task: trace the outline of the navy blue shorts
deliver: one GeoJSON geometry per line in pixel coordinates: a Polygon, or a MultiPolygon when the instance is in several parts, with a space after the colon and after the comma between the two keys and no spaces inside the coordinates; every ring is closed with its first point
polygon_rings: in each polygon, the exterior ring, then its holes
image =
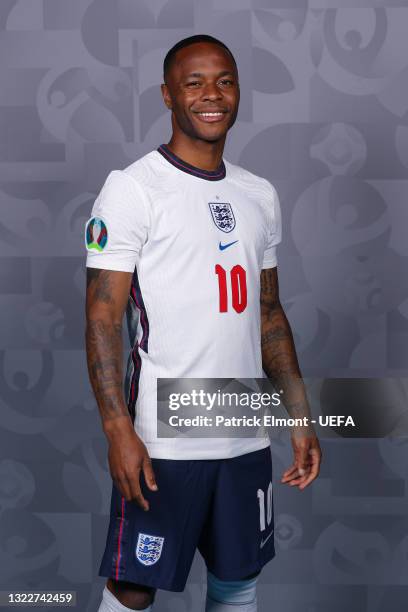
{"type": "Polygon", "coordinates": [[[141,476],[141,491],[150,504],[150,511],[143,511],[134,500],[128,503],[113,484],[110,520],[106,546],[99,570],[99,575],[171,591],[184,591],[197,546],[204,559],[208,570],[221,580],[240,580],[259,571],[275,555],[272,483],[272,465],[270,447],[232,458],[208,460],[172,460],[151,458],[159,490],[155,493],[148,490],[141,476]]]}

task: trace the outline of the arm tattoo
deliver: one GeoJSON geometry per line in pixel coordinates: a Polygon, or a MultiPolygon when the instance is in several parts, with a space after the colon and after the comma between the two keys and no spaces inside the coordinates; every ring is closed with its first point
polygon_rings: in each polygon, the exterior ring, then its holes
{"type": "Polygon", "coordinates": [[[277,272],[277,267],[263,270],[261,274],[261,345],[263,369],[274,385],[277,391],[283,390],[283,402],[290,415],[296,417],[306,416],[310,414],[304,387],[298,363],[292,332],[288,321],[280,302],[277,272]]]}
{"type": "Polygon", "coordinates": [[[100,411],[103,421],[128,414],[125,404],[123,394],[122,361],[122,326],[102,319],[88,320],[86,335],[86,344],[88,369],[90,380],[100,411]]]}
{"type": "Polygon", "coordinates": [[[90,380],[103,422],[120,416],[129,415],[123,392],[122,356],[122,324],[107,314],[106,305],[113,306],[115,302],[112,289],[112,273],[107,270],[87,268],[87,303],[86,348],[88,371],[90,380]],[[98,310],[98,303],[104,307],[98,310]]]}
{"type": "Polygon", "coordinates": [[[112,290],[110,280],[110,271],[101,269],[87,268],[87,289],[93,290],[93,300],[111,304],[113,303],[112,296],[112,290]]]}
{"type": "Polygon", "coordinates": [[[261,271],[261,306],[265,307],[276,307],[279,303],[279,290],[277,272],[277,268],[273,268],[269,269],[265,269],[261,271]]]}

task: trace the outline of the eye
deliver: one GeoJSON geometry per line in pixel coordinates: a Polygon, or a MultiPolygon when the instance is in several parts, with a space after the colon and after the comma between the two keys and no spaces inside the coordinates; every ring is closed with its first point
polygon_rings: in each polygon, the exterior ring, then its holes
{"type": "Polygon", "coordinates": [[[186,83],[187,88],[188,87],[197,85],[200,83],[197,81],[194,81],[186,83]]]}
{"type": "Polygon", "coordinates": [[[229,79],[222,79],[220,82],[223,84],[227,84],[229,85],[233,84],[233,81],[229,79]]]}

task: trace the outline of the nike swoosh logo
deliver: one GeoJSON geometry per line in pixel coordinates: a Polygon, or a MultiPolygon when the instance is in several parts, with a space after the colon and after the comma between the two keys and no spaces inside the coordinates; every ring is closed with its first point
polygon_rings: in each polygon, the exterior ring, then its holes
{"type": "Polygon", "coordinates": [[[273,534],[274,532],[274,531],[273,529],[266,539],[261,541],[260,548],[264,548],[263,547],[273,534]]]}
{"type": "Polygon", "coordinates": [[[234,244],[238,242],[238,240],[228,243],[224,245],[220,242],[219,243],[219,247],[220,251],[222,251],[226,249],[234,244]]]}

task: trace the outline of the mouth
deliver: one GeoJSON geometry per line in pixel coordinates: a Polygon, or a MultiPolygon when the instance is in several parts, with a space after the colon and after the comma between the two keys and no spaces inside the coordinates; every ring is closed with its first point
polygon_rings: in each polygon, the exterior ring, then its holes
{"type": "Polygon", "coordinates": [[[222,121],[227,114],[227,111],[202,111],[200,112],[194,111],[194,114],[197,115],[198,119],[203,122],[207,123],[211,123],[218,122],[222,121]]]}

